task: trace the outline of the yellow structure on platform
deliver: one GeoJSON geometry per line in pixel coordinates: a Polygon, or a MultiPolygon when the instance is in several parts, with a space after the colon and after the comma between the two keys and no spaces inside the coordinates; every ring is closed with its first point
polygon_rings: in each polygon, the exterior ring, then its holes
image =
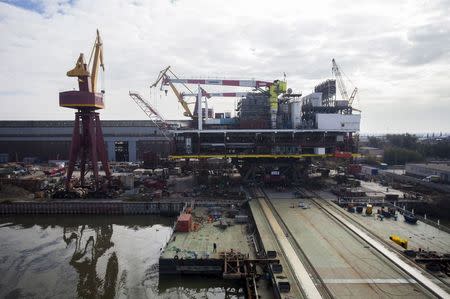
{"type": "Polygon", "coordinates": [[[270,108],[276,110],[278,109],[278,95],[286,93],[287,88],[287,84],[285,81],[275,80],[273,84],[269,86],[270,102],[270,108]]]}
{"type": "MultiPolygon", "coordinates": [[[[336,156],[333,154],[210,154],[212,155],[204,154],[197,155],[170,155],[169,158],[173,160],[180,159],[212,159],[210,158],[219,159],[235,158],[242,159],[256,159],[260,158],[269,159],[282,159],[289,158],[298,159],[310,157],[321,158],[330,158],[336,156]]],[[[352,154],[353,157],[358,157],[358,154],[352,154]]]]}
{"type": "Polygon", "coordinates": [[[396,235],[392,235],[389,237],[390,239],[391,240],[405,249],[407,249],[408,245],[408,240],[406,239],[404,239],[396,235]]]}

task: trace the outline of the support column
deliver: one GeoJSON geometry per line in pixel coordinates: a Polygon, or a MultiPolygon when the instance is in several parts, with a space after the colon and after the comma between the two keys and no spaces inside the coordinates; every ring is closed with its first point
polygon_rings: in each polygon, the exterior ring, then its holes
{"type": "Polygon", "coordinates": [[[115,153],[115,142],[113,141],[107,141],[107,146],[108,160],[110,161],[114,161],[116,160],[115,153]]]}
{"type": "Polygon", "coordinates": [[[197,104],[198,111],[197,109],[198,123],[198,130],[201,131],[202,129],[202,122],[203,118],[202,111],[202,100],[201,102],[202,96],[202,92],[199,84],[198,87],[197,104]]]}
{"type": "Polygon", "coordinates": [[[129,161],[130,162],[136,162],[137,158],[137,151],[136,140],[129,140],[128,143],[129,161]]]}

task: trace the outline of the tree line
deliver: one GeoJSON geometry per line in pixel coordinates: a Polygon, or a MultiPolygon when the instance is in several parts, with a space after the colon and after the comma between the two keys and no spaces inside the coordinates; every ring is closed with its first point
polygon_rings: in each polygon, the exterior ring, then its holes
{"type": "Polygon", "coordinates": [[[403,164],[413,162],[421,162],[430,159],[450,159],[450,139],[427,139],[420,142],[417,136],[410,134],[387,134],[384,138],[372,136],[368,138],[368,145],[370,146],[384,149],[384,162],[391,165],[403,164]]]}

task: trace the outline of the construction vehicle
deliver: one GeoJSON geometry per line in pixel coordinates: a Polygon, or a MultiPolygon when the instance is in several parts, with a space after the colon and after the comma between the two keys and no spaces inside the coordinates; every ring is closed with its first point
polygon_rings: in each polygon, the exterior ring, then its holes
{"type": "Polygon", "coordinates": [[[406,222],[412,224],[416,224],[418,220],[418,218],[412,214],[408,213],[405,212],[403,216],[404,216],[405,223],[406,222]]]}
{"type": "Polygon", "coordinates": [[[399,245],[405,249],[407,249],[408,245],[408,240],[406,239],[404,239],[396,235],[392,235],[388,238],[391,240],[395,243],[399,245]]]}
{"type": "Polygon", "coordinates": [[[366,206],[366,210],[365,213],[367,216],[372,215],[373,210],[373,206],[371,204],[367,204],[366,206]]]}

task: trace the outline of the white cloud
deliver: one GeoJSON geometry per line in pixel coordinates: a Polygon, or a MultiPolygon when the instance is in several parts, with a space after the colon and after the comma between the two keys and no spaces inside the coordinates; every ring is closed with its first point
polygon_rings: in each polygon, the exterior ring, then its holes
{"type": "MultiPolygon", "coordinates": [[[[450,35],[449,2],[403,1],[296,1],[242,1],[234,0],[219,2],[207,0],[149,1],[90,0],[70,1],[43,0],[34,2],[40,8],[38,13],[0,2],[0,33],[2,37],[0,48],[0,74],[2,81],[0,88],[0,119],[73,119],[73,110],[58,108],[58,92],[76,87],[76,81],[64,75],[72,67],[81,51],[88,55],[92,45],[96,28],[100,28],[105,49],[107,108],[101,112],[103,119],[146,119],[144,115],[128,96],[128,90],[139,90],[146,98],[150,97],[149,86],[163,67],[170,64],[177,73],[184,76],[256,78],[266,80],[281,78],[286,72],[290,87],[297,91],[308,92],[322,80],[331,77],[331,58],[335,57],[347,74],[360,90],[358,104],[363,110],[362,130],[366,132],[394,131],[450,131],[450,118],[444,116],[450,112],[450,93],[448,72],[450,59],[450,35]]],[[[181,118],[182,112],[173,95],[166,96],[152,93],[151,100],[167,119],[181,118]]],[[[232,109],[234,101],[216,99],[212,105],[217,109],[232,109]]]]}

